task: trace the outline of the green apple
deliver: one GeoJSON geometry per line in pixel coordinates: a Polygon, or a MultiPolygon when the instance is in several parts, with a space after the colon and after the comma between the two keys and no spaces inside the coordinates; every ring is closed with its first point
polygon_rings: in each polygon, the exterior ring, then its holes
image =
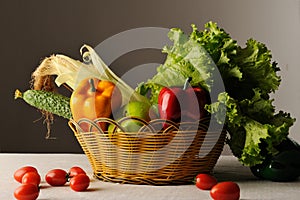
{"type": "MultiPolygon", "coordinates": [[[[148,121],[150,120],[149,113],[150,105],[146,103],[137,101],[133,101],[131,102],[130,102],[121,108],[121,110],[120,110],[114,114],[114,118],[117,119],[116,121],[124,117],[135,117],[148,121]]],[[[144,124],[136,120],[132,119],[129,119],[122,122],[121,121],[121,126],[123,127],[126,132],[137,132],[144,124]]],[[[111,132],[114,128],[115,126],[111,124],[108,128],[108,131],[111,132]]]]}
{"type": "Polygon", "coordinates": [[[150,119],[149,115],[149,111],[150,105],[146,103],[137,101],[134,101],[130,102],[126,105],[125,106],[123,110],[123,117],[138,117],[147,121],[150,119]]]}

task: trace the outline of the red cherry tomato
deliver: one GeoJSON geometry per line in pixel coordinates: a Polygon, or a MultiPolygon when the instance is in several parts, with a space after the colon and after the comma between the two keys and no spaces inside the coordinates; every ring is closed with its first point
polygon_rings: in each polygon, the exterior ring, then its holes
{"type": "Polygon", "coordinates": [[[21,184],[14,192],[14,197],[18,200],[36,200],[38,198],[39,194],[39,189],[36,185],[30,184],[21,184]]]}
{"type": "Polygon", "coordinates": [[[69,178],[71,178],[79,174],[86,174],[86,172],[81,168],[77,166],[74,166],[70,168],[69,171],[68,176],[69,174],[69,178]]]}
{"type": "Polygon", "coordinates": [[[208,174],[198,174],[196,177],[196,185],[199,189],[206,190],[210,190],[213,186],[217,184],[217,179],[214,177],[208,174]]]}
{"type": "Polygon", "coordinates": [[[40,182],[41,182],[41,178],[39,174],[35,172],[27,172],[22,178],[22,184],[33,184],[37,186],[39,186],[40,182]]]}
{"type": "Polygon", "coordinates": [[[89,177],[85,174],[79,174],[71,178],[70,182],[70,186],[73,190],[78,192],[80,191],[84,191],[89,187],[90,181],[89,177]]]}
{"type": "Polygon", "coordinates": [[[240,197],[240,189],[238,185],[238,184],[235,183],[230,181],[226,181],[228,182],[222,182],[217,184],[211,189],[210,193],[211,197],[215,200],[238,200],[240,197]]]}
{"type": "Polygon", "coordinates": [[[49,171],[48,171],[45,177],[46,182],[50,185],[53,186],[60,186],[64,185],[67,181],[68,177],[68,175],[66,171],[62,169],[54,169],[49,171]]]}
{"type": "Polygon", "coordinates": [[[22,177],[28,172],[34,172],[38,173],[37,169],[35,167],[29,166],[26,166],[22,167],[18,169],[14,172],[14,179],[20,183],[22,183],[22,177]]]}

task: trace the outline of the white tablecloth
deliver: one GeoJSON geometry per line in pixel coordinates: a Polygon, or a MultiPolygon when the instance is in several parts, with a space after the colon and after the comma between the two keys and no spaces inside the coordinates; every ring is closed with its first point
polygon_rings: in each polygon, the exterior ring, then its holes
{"type": "MultiPolygon", "coordinates": [[[[36,167],[41,175],[42,179],[40,195],[38,199],[43,200],[74,200],[78,199],[95,200],[167,200],[207,200],[211,199],[208,191],[200,190],[193,185],[169,186],[153,186],[141,185],[119,184],[103,182],[93,178],[92,170],[85,155],[81,154],[8,154],[0,153],[0,200],[7,200],[14,199],[13,194],[16,187],[20,185],[13,178],[13,174],[16,169],[25,165],[31,165],[36,167]],[[86,170],[91,179],[91,183],[89,189],[84,192],[75,192],[70,189],[68,185],[60,187],[51,187],[45,183],[44,178],[47,171],[54,168],[61,168],[66,170],[75,165],[80,166],[86,170]]],[[[234,181],[238,183],[241,189],[241,200],[272,200],[276,199],[281,200],[296,200],[300,199],[300,181],[284,183],[279,183],[268,181],[262,181],[253,176],[247,167],[242,166],[233,156],[221,156],[215,168],[215,175],[219,181],[234,181]]]]}

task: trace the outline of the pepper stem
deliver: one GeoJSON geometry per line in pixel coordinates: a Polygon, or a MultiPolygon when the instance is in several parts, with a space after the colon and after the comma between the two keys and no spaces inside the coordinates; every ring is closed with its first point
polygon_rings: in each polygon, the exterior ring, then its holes
{"type": "Polygon", "coordinates": [[[93,79],[89,79],[89,82],[91,89],[92,92],[96,92],[95,83],[94,85],[94,80],[93,79]]]}
{"type": "Polygon", "coordinates": [[[183,88],[183,90],[186,90],[189,84],[189,83],[192,79],[192,77],[188,77],[185,82],[183,88]]]}

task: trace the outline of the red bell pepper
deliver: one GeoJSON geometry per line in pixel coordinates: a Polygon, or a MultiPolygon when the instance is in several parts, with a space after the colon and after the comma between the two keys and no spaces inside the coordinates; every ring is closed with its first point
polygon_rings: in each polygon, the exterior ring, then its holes
{"type": "MultiPolygon", "coordinates": [[[[177,87],[165,87],[160,91],[158,99],[159,113],[161,119],[170,120],[177,123],[185,121],[194,121],[199,120],[206,116],[207,112],[204,107],[209,101],[207,100],[209,99],[206,91],[199,87],[188,87],[189,85],[190,78],[188,78],[185,83],[183,88],[177,87]]],[[[165,129],[167,127],[164,125],[165,129]]]]}

